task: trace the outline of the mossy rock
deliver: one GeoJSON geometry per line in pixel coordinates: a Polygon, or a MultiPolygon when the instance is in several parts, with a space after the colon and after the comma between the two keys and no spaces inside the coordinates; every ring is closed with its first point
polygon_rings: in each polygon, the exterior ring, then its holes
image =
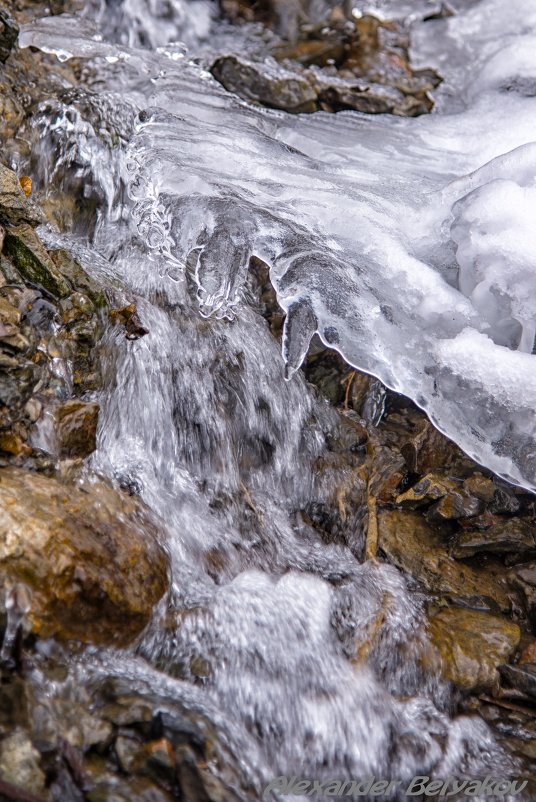
{"type": "Polygon", "coordinates": [[[66,297],[71,291],[70,286],[57,268],[32,228],[28,223],[6,229],[4,243],[4,252],[12,261],[15,267],[25,281],[39,285],[56,298],[66,297]]]}

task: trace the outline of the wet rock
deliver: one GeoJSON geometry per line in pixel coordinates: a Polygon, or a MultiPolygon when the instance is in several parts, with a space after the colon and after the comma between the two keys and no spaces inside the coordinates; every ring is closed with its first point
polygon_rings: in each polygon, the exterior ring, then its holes
{"type": "Polygon", "coordinates": [[[130,340],[136,340],[150,333],[142,324],[138,314],[136,305],[132,303],[120,309],[112,309],[109,313],[109,319],[114,323],[124,326],[126,334],[126,338],[130,340]]]}
{"type": "Polygon", "coordinates": [[[463,486],[466,491],[473,496],[487,503],[491,502],[496,492],[497,488],[493,481],[490,479],[477,472],[463,481],[463,486]]]}
{"type": "Polygon", "coordinates": [[[98,482],[76,488],[67,487],[54,479],[12,468],[5,468],[0,473],[0,580],[5,588],[17,582],[25,583],[31,591],[31,607],[28,617],[32,631],[41,635],[121,646],[130,643],[148,623],[153,607],[167,589],[167,560],[158,542],[158,533],[154,520],[139,503],[98,482]]]}
{"type": "Polygon", "coordinates": [[[86,457],[96,449],[96,435],[100,408],[98,403],[72,400],[60,406],[56,411],[57,433],[60,455],[62,457],[86,457]]]}
{"type": "Polygon", "coordinates": [[[98,283],[89,277],[87,273],[72,255],[64,249],[56,249],[50,251],[50,257],[57,269],[75,292],[84,294],[92,303],[94,307],[99,308],[106,305],[106,300],[102,289],[98,283]]]}
{"type": "Polygon", "coordinates": [[[211,73],[228,91],[233,92],[247,100],[277,109],[281,109],[294,113],[310,113],[317,109],[317,94],[305,78],[283,69],[274,70],[262,65],[232,55],[219,57],[211,66],[211,73]]]}
{"type": "Polygon", "coordinates": [[[399,488],[408,473],[403,456],[395,449],[386,444],[381,433],[374,430],[369,430],[368,454],[369,462],[369,494],[375,498],[378,503],[393,503],[398,494],[399,488]]]}
{"type": "Polygon", "coordinates": [[[260,21],[278,33],[283,38],[292,41],[298,36],[300,25],[308,20],[311,3],[307,0],[260,0],[260,2],[252,2],[252,0],[220,0],[220,6],[223,13],[233,22],[243,21],[247,22],[260,21]]]}
{"type": "Polygon", "coordinates": [[[40,756],[25,732],[19,730],[3,740],[0,744],[0,779],[13,785],[18,789],[41,795],[45,788],[45,775],[40,766],[40,756]]]}
{"type": "Polygon", "coordinates": [[[94,756],[89,766],[91,782],[91,788],[84,798],[91,802],[134,802],[172,802],[173,797],[168,792],[154,784],[151,780],[143,777],[125,777],[110,771],[103,761],[94,756]]]}
{"type": "Polygon", "coordinates": [[[233,19],[257,19],[270,27],[285,40],[272,47],[271,53],[283,66],[276,74],[266,63],[256,65],[257,72],[262,72],[262,84],[277,75],[278,83],[272,81],[270,87],[251,93],[252,84],[260,80],[230,62],[226,67],[228,75],[224,75],[220,64],[213,73],[222,84],[246,99],[292,112],[310,112],[318,108],[332,112],[348,109],[369,113],[390,113],[405,116],[416,116],[430,111],[434,104],[429,92],[439,84],[441,79],[433,70],[412,70],[409,59],[409,36],[403,25],[366,14],[356,19],[351,13],[346,13],[338,6],[322,19],[312,4],[276,2],[249,4],[241,0],[230,2],[223,1],[223,10],[233,19]],[[296,102],[296,89],[291,85],[297,81],[309,84],[310,106],[296,102]],[[307,19],[311,12],[315,21],[312,25],[307,19]]]}
{"type": "Polygon", "coordinates": [[[512,568],[508,575],[509,579],[515,587],[519,589],[523,595],[525,606],[530,619],[532,620],[533,626],[536,625],[536,562],[532,562],[512,568]]]}
{"type": "Polygon", "coordinates": [[[465,692],[481,692],[497,688],[499,679],[497,667],[506,662],[516,649],[520,639],[520,630],[518,626],[505,618],[459,608],[443,609],[431,618],[429,624],[430,639],[441,655],[443,676],[465,692]]]}
{"type": "Polygon", "coordinates": [[[7,229],[4,242],[4,253],[11,258],[16,269],[26,281],[37,284],[42,287],[54,297],[59,298],[67,296],[71,291],[66,281],[58,270],[39,239],[29,224],[26,223],[7,229]]]}
{"type": "Polygon", "coordinates": [[[404,416],[404,424],[399,440],[399,447],[409,470],[414,473],[425,475],[440,468],[445,470],[465,458],[459,448],[435,428],[422,413],[414,410],[406,410],[404,416]]]}
{"type": "Polygon", "coordinates": [[[536,664],[526,663],[522,665],[503,665],[498,667],[502,678],[512,687],[536,699],[536,664]]]}
{"type": "Polygon", "coordinates": [[[433,107],[433,100],[425,92],[419,97],[408,96],[395,87],[367,81],[363,79],[347,79],[332,77],[334,78],[321,78],[317,81],[318,99],[321,108],[325,111],[335,112],[345,110],[353,110],[369,114],[380,114],[387,113],[402,116],[418,116],[424,113],[428,113],[433,107]]]}
{"type": "Polygon", "coordinates": [[[483,509],[483,504],[480,499],[468,494],[460,482],[440,474],[430,473],[423,477],[409,490],[397,497],[396,503],[413,508],[435,501],[437,502],[430,508],[430,514],[435,517],[446,519],[454,519],[478,515],[483,509]]]}
{"type": "Polygon", "coordinates": [[[134,736],[128,737],[121,735],[116,738],[114,746],[115,751],[120,768],[127,774],[132,773],[134,766],[138,762],[140,754],[142,750],[142,742],[134,736]]]}
{"type": "Polygon", "coordinates": [[[452,542],[451,552],[454,557],[459,558],[469,557],[479,553],[507,554],[512,553],[519,555],[536,555],[536,529],[533,521],[521,518],[513,518],[494,522],[489,528],[465,531],[460,532],[455,535],[452,542]]]}
{"type": "Polygon", "coordinates": [[[19,28],[16,22],[8,13],[5,9],[0,8],[0,63],[4,63],[9,56],[18,38],[19,28]]]}
{"type": "Polygon", "coordinates": [[[141,773],[151,777],[161,784],[163,783],[171,788],[174,781],[176,763],[175,752],[172,744],[167,738],[163,737],[156,740],[150,741],[144,745],[143,751],[140,756],[140,765],[139,769],[141,773]]]}
{"type": "Polygon", "coordinates": [[[26,196],[21,186],[17,175],[0,163],[0,223],[5,226],[8,225],[17,225],[25,223],[33,225],[37,225],[45,221],[42,214],[26,196]]]}
{"type": "Polygon", "coordinates": [[[529,643],[523,650],[518,661],[520,665],[526,663],[531,663],[536,664],[536,640],[529,643]]]}
{"type": "Polygon", "coordinates": [[[509,589],[504,574],[504,567],[491,565],[473,566],[459,563],[449,555],[447,546],[448,536],[439,525],[427,522],[425,518],[415,512],[400,510],[381,510],[378,515],[378,545],[392,563],[415,578],[427,590],[435,593],[450,594],[460,597],[477,596],[488,597],[497,603],[500,609],[506,611],[510,609],[509,589]]]}

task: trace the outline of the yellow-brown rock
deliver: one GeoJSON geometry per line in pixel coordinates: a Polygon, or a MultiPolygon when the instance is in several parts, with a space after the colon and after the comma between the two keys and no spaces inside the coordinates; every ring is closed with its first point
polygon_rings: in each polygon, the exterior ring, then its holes
{"type": "Polygon", "coordinates": [[[504,577],[504,569],[495,565],[471,566],[458,562],[448,553],[448,541],[439,524],[430,523],[414,510],[383,510],[377,515],[378,535],[378,545],[392,563],[418,580],[425,589],[434,593],[465,597],[483,596],[495,601],[501,610],[510,610],[509,588],[504,577]]]}
{"type": "Polygon", "coordinates": [[[497,687],[499,678],[496,667],[507,662],[519,643],[520,631],[518,625],[505,618],[482,612],[460,608],[445,608],[430,619],[430,639],[441,655],[443,677],[464,691],[478,692],[491,691],[497,687]]]}
{"type": "Polygon", "coordinates": [[[30,589],[31,599],[28,621],[32,631],[42,636],[119,646],[124,646],[133,641],[149,621],[153,607],[166,591],[168,582],[166,556],[158,541],[158,527],[149,512],[137,501],[98,481],[75,487],[61,484],[56,479],[10,467],[0,470],[0,589],[22,583],[30,589]]]}

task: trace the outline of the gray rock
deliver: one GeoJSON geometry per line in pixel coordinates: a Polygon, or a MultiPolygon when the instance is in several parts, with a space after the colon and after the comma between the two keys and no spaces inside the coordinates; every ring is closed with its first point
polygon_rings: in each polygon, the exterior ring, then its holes
{"type": "Polygon", "coordinates": [[[41,794],[45,787],[45,775],[40,766],[40,756],[25,732],[17,731],[4,739],[0,745],[0,778],[5,781],[19,788],[35,794],[41,794]]]}
{"type": "Polygon", "coordinates": [[[17,24],[5,9],[0,8],[0,63],[4,63],[9,56],[18,38],[19,28],[17,24]]]}
{"type": "Polygon", "coordinates": [[[229,91],[233,92],[246,99],[272,108],[283,109],[292,113],[303,113],[312,112],[317,109],[317,96],[316,92],[309,82],[304,77],[280,68],[271,69],[268,65],[244,60],[232,55],[219,57],[211,67],[212,75],[229,91]]]}

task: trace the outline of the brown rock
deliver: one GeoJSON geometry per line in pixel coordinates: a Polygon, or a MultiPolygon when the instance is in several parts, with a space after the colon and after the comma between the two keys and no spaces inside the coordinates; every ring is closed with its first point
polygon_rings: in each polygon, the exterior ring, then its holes
{"type": "Polygon", "coordinates": [[[519,554],[536,554],[536,527],[532,519],[513,518],[496,521],[489,528],[463,531],[456,534],[453,541],[451,552],[454,557],[459,558],[469,557],[482,552],[498,554],[506,554],[510,553],[519,554]]]}
{"type": "Polygon", "coordinates": [[[56,412],[58,444],[61,457],[86,457],[96,449],[96,435],[100,408],[98,403],[86,402],[79,400],[71,400],[60,406],[56,412]]]}
{"type": "Polygon", "coordinates": [[[429,513],[434,517],[448,520],[475,516],[483,511],[483,502],[479,499],[468,494],[461,483],[438,473],[429,473],[418,481],[414,486],[396,498],[396,503],[412,507],[416,507],[436,501],[429,513]]]}
{"type": "Polygon", "coordinates": [[[126,333],[126,338],[130,340],[136,340],[150,333],[142,324],[138,314],[136,305],[132,303],[120,309],[114,309],[109,312],[109,317],[112,322],[124,326],[126,333]]]}
{"type": "Polygon", "coordinates": [[[477,472],[476,473],[464,480],[463,485],[464,489],[470,494],[478,498],[487,503],[491,502],[497,489],[493,481],[477,472]]]}
{"type": "Polygon", "coordinates": [[[418,580],[428,591],[462,597],[487,597],[495,601],[501,610],[509,610],[511,605],[504,576],[504,569],[490,565],[474,567],[459,563],[450,556],[447,550],[447,537],[439,525],[430,524],[419,513],[403,510],[383,510],[378,515],[378,544],[392,563],[418,580]]]}
{"type": "Polygon", "coordinates": [[[519,664],[521,665],[525,663],[536,664],[536,639],[526,646],[523,650],[519,659],[519,664]]]}
{"type": "Polygon", "coordinates": [[[424,415],[415,412],[406,416],[412,428],[400,444],[400,449],[410,471],[423,475],[439,468],[447,468],[460,459],[461,453],[458,447],[435,428],[424,415]]]}
{"type": "Polygon", "coordinates": [[[430,619],[430,638],[440,653],[442,660],[442,672],[445,679],[452,682],[464,691],[481,692],[492,690],[498,686],[499,677],[496,668],[507,661],[513,653],[520,640],[520,629],[516,624],[504,618],[480,612],[458,608],[449,608],[440,611],[430,619]]]}
{"type": "Polygon", "coordinates": [[[68,487],[51,478],[13,468],[0,470],[0,585],[7,587],[17,583],[25,583],[31,591],[31,607],[27,617],[31,629],[42,636],[124,646],[132,641],[148,623],[154,605],[167,589],[167,560],[158,540],[158,531],[154,520],[141,504],[100,482],[88,483],[78,488],[68,487]]]}
{"type": "Polygon", "coordinates": [[[9,224],[16,225],[22,223],[29,223],[33,225],[37,225],[45,221],[42,214],[26,196],[19,182],[17,175],[0,163],[0,222],[4,224],[9,224]]]}

